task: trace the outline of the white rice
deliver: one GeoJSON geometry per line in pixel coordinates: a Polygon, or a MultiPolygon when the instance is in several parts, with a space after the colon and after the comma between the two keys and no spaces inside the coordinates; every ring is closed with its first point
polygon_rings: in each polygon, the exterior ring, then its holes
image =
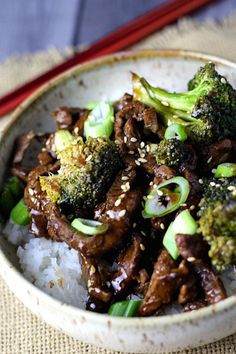
{"type": "MultiPolygon", "coordinates": [[[[24,275],[29,281],[33,283],[39,288],[53,297],[62,301],[80,308],[85,308],[87,296],[87,292],[85,284],[82,278],[82,272],[79,260],[79,255],[74,249],[70,249],[64,242],[58,242],[41,238],[35,238],[28,230],[28,226],[21,226],[14,224],[10,219],[3,230],[5,237],[13,244],[19,246],[17,250],[17,255],[24,275]]],[[[228,296],[236,294],[236,267],[232,267],[222,273],[220,277],[224,283],[228,296]]],[[[182,312],[182,308],[179,304],[174,304],[165,308],[164,314],[176,314],[182,312]]],[[[135,294],[130,297],[134,299],[138,298],[135,294]]]]}
{"type": "Polygon", "coordinates": [[[82,273],[78,253],[74,249],[70,249],[64,242],[58,242],[41,238],[35,238],[28,230],[28,226],[23,226],[15,225],[12,221],[8,221],[3,231],[4,234],[8,241],[16,245],[20,245],[17,250],[17,255],[25,277],[36,286],[53,297],[66,303],[81,308],[85,308],[87,296],[87,292],[85,284],[82,278],[82,273]]]}

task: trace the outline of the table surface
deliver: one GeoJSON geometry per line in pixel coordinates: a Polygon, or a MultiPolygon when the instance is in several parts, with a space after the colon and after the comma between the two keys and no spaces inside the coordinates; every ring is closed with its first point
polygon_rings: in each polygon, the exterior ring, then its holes
{"type": "MultiPolygon", "coordinates": [[[[99,38],[112,30],[162,3],[167,0],[59,0],[55,1],[53,0],[0,0],[1,11],[0,12],[0,61],[5,60],[8,56],[48,49],[50,47],[64,48],[73,45],[88,44],[99,38]]],[[[204,8],[193,14],[192,17],[202,21],[209,18],[220,20],[234,11],[236,11],[236,0],[218,0],[204,8]]]]}

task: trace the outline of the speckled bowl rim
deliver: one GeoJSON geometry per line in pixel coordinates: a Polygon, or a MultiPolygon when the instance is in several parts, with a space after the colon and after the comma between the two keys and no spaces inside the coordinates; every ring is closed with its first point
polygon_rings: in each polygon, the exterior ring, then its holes
{"type": "MultiPolygon", "coordinates": [[[[167,325],[180,324],[187,321],[189,322],[207,319],[224,313],[232,310],[236,305],[236,294],[216,304],[192,312],[156,317],[146,317],[148,318],[139,317],[133,318],[111,317],[106,314],[93,313],[64,303],[52,297],[41,290],[24,278],[23,274],[17,270],[0,249],[0,263],[13,277],[17,277],[22,282],[22,286],[26,286],[30,290],[32,295],[34,294],[41,300],[59,311],[75,317],[80,316],[86,317],[90,321],[96,322],[98,324],[103,324],[112,322],[113,328],[116,327],[128,328],[133,327],[142,329],[155,326],[157,329],[167,325]]],[[[118,53],[93,60],[85,64],[79,65],[67,71],[56,78],[51,80],[40,88],[22,103],[14,112],[10,123],[6,125],[2,132],[2,136],[0,140],[0,144],[3,144],[8,135],[9,131],[16,121],[22,119],[25,111],[30,108],[32,104],[39,100],[43,94],[54,88],[59,86],[62,82],[73,76],[77,77],[81,73],[94,68],[119,62],[144,58],[164,57],[181,58],[188,60],[200,60],[203,62],[211,61],[222,65],[236,69],[236,63],[223,58],[196,51],[178,50],[164,50],[148,50],[124,52],[118,53]]],[[[4,278],[7,284],[6,275],[4,278]]],[[[2,269],[0,273],[3,273],[2,269]]]]}

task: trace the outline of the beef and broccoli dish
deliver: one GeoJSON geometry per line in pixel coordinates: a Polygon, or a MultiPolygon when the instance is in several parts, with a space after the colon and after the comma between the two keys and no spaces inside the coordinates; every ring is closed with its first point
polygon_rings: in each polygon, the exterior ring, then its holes
{"type": "Polygon", "coordinates": [[[53,133],[38,134],[31,131],[19,137],[11,169],[12,175],[5,184],[0,199],[0,208],[2,217],[11,219],[15,224],[28,227],[33,238],[43,238],[66,244],[68,248],[79,255],[83,282],[86,286],[86,309],[116,316],[161,316],[172,303],[185,311],[191,311],[219,302],[228,296],[221,275],[228,271],[234,272],[236,261],[236,92],[226,78],[217,73],[214,63],[206,63],[189,82],[187,91],[183,93],[170,92],[158,87],[154,87],[143,78],[132,73],[133,95],[126,93],[119,101],[90,103],[86,108],[62,107],[51,113],[58,129],[53,133]],[[41,145],[37,158],[38,162],[29,169],[24,164],[25,155],[34,141],[41,145]]]}

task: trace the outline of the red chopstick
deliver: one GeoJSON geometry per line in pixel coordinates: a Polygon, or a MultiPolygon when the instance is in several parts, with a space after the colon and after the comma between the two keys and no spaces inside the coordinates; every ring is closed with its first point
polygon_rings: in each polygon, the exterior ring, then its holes
{"type": "Polygon", "coordinates": [[[67,70],[85,61],[96,58],[102,55],[114,53],[112,52],[123,50],[154,32],[175,21],[180,17],[189,13],[215,0],[172,0],[158,7],[106,36],[93,44],[87,49],[74,55],[73,57],[58,65],[36,78],[20,86],[11,92],[0,98],[0,117],[11,111],[15,108],[38,88],[51,79],[57,76],[67,70]]]}

